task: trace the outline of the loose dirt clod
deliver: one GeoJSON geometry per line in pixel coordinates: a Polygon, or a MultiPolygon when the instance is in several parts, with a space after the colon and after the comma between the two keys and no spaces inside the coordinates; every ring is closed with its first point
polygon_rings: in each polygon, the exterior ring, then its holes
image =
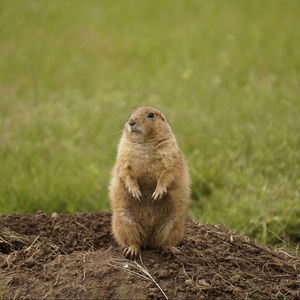
{"type": "Polygon", "coordinates": [[[221,225],[201,225],[188,221],[184,238],[179,247],[182,253],[176,256],[166,255],[158,251],[143,250],[140,258],[135,261],[123,259],[122,252],[116,245],[112,238],[110,228],[110,213],[101,213],[66,215],[62,214],[48,215],[40,213],[33,215],[20,215],[0,216],[0,298],[37,298],[41,299],[54,298],[85,298],[169,299],[300,299],[300,258],[286,252],[259,245],[244,236],[235,234],[221,225]]]}

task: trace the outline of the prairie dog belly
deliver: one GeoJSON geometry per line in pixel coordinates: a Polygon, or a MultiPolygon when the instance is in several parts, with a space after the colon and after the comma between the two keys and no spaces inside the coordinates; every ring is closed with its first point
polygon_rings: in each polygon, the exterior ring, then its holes
{"type": "Polygon", "coordinates": [[[129,208],[129,211],[132,216],[134,221],[144,230],[140,231],[141,238],[143,242],[143,246],[147,248],[157,248],[159,241],[157,241],[158,234],[164,224],[170,219],[171,219],[174,212],[174,208],[172,204],[168,195],[166,195],[162,202],[155,201],[151,200],[151,194],[146,200],[144,196],[141,201],[137,200],[131,201],[131,204],[129,208]]]}
{"type": "Polygon", "coordinates": [[[145,156],[138,156],[132,164],[139,187],[144,199],[151,199],[153,193],[156,187],[157,183],[160,173],[161,166],[159,162],[152,157],[152,155],[145,154],[145,156]]]}

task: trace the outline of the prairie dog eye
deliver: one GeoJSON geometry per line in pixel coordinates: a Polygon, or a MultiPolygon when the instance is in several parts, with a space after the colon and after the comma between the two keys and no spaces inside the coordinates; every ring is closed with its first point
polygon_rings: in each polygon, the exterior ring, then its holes
{"type": "Polygon", "coordinates": [[[154,118],[154,113],[150,112],[152,113],[149,113],[147,117],[150,118],[154,118]]]}

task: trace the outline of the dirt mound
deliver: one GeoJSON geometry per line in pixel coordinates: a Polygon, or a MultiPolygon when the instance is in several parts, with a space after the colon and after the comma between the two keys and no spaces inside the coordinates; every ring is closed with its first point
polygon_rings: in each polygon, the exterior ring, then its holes
{"type": "Polygon", "coordinates": [[[112,238],[110,228],[110,213],[102,213],[67,215],[54,213],[50,215],[40,213],[35,215],[20,215],[0,216],[0,298],[28,298],[33,299],[64,298],[85,298],[107,299],[111,298],[140,299],[156,298],[201,299],[300,299],[300,258],[279,250],[273,250],[250,241],[247,237],[235,234],[221,225],[201,225],[188,221],[185,236],[179,247],[183,253],[175,257],[166,255],[158,251],[142,251],[141,257],[136,261],[126,260],[112,238]]]}

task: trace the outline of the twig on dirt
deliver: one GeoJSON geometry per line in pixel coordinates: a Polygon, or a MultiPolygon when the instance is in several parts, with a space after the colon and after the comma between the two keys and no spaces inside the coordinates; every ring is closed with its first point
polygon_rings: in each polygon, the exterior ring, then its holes
{"type": "Polygon", "coordinates": [[[18,299],[19,298],[19,294],[21,290],[21,287],[20,287],[16,289],[14,295],[13,299],[18,299]]]}
{"type": "Polygon", "coordinates": [[[124,261],[119,261],[116,259],[112,261],[114,262],[108,262],[107,265],[108,265],[115,268],[124,270],[125,271],[128,273],[135,275],[144,279],[149,280],[149,278],[139,273],[129,269],[129,264],[131,264],[131,267],[135,268],[135,265],[130,261],[129,261],[124,264],[124,261]]]}
{"type": "Polygon", "coordinates": [[[283,258],[282,255],[280,255],[276,252],[273,250],[272,250],[265,246],[263,246],[249,242],[243,242],[243,244],[249,247],[250,247],[260,250],[264,252],[266,252],[271,255],[275,256],[281,259],[283,258]]]}
{"type": "Polygon", "coordinates": [[[0,244],[5,244],[11,248],[11,249],[15,250],[15,248],[18,248],[23,247],[27,245],[32,242],[32,238],[25,236],[23,236],[13,231],[6,227],[2,227],[4,228],[0,228],[0,244]]]}
{"type": "Polygon", "coordinates": [[[48,293],[44,295],[45,296],[41,298],[43,299],[47,299],[49,295],[53,292],[53,288],[51,285],[49,292],[48,293]]]}
{"type": "Polygon", "coordinates": [[[62,248],[57,245],[53,243],[50,243],[46,242],[48,246],[54,250],[55,251],[63,253],[63,254],[67,255],[68,253],[62,249],[62,248]]]}
{"type": "Polygon", "coordinates": [[[220,273],[219,271],[217,274],[224,282],[228,284],[233,288],[235,288],[233,284],[229,281],[224,278],[220,273]]]}
{"type": "Polygon", "coordinates": [[[83,255],[83,262],[84,260],[83,269],[83,276],[81,282],[84,282],[86,277],[86,257],[88,253],[87,253],[83,255]]]}
{"type": "Polygon", "coordinates": [[[53,286],[55,286],[59,283],[58,282],[60,275],[58,274],[54,283],[53,286]]]}
{"type": "Polygon", "coordinates": [[[126,272],[133,275],[137,276],[146,280],[149,280],[153,282],[158,288],[166,299],[168,300],[168,297],[159,285],[155,280],[147,269],[144,265],[142,260],[141,255],[139,256],[141,263],[140,265],[135,259],[134,261],[119,259],[112,259],[106,264],[115,268],[121,269],[126,272]],[[131,267],[132,269],[129,268],[131,267]]]}
{"type": "Polygon", "coordinates": [[[185,268],[182,262],[182,265],[183,271],[186,277],[192,281],[197,285],[190,277],[186,272],[185,268]]]}
{"type": "MultiPolygon", "coordinates": [[[[5,274],[2,273],[2,277],[0,277],[0,290],[9,285],[9,284],[13,279],[13,277],[9,275],[12,275],[13,273],[14,272],[9,272],[5,274]]],[[[1,297],[1,293],[0,295],[1,297]]]]}
{"type": "Polygon", "coordinates": [[[28,252],[33,246],[39,238],[39,236],[36,236],[36,237],[33,241],[25,250],[25,252],[28,252]]]}
{"type": "Polygon", "coordinates": [[[10,255],[9,255],[5,258],[5,262],[7,266],[7,269],[10,269],[10,259],[9,261],[10,255]]]}
{"type": "Polygon", "coordinates": [[[192,281],[192,283],[196,286],[201,290],[206,290],[214,288],[215,287],[210,286],[212,285],[206,286],[202,286],[196,283],[187,273],[183,264],[182,262],[182,265],[183,271],[185,275],[188,279],[192,281]]]}
{"type": "Polygon", "coordinates": [[[77,221],[75,221],[75,223],[87,231],[89,231],[89,229],[88,228],[77,221]]]}
{"type": "Polygon", "coordinates": [[[0,236],[0,243],[7,244],[11,245],[11,243],[10,243],[4,239],[0,236]]]}
{"type": "Polygon", "coordinates": [[[141,270],[143,272],[148,276],[149,276],[151,280],[152,280],[162,293],[167,300],[168,298],[167,296],[159,285],[154,279],[151,275],[149,271],[146,268],[143,263],[141,253],[139,253],[139,257],[141,262],[141,265],[140,265],[135,261],[136,264],[141,270]]]}

